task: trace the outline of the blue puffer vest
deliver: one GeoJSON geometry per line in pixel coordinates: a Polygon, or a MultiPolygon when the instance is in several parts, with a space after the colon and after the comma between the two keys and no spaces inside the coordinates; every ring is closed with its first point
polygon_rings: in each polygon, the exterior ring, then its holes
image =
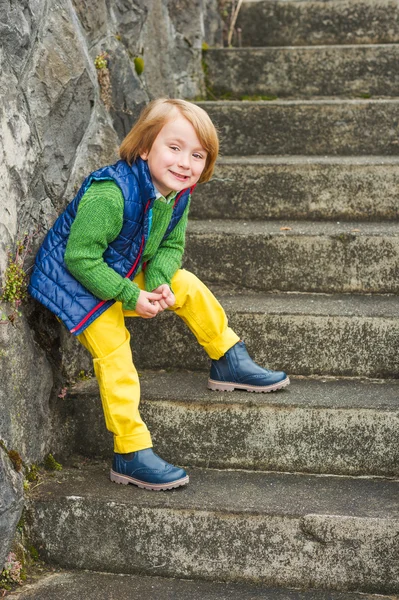
{"type": "MultiPolygon", "coordinates": [[[[122,276],[132,279],[140,266],[140,260],[150,233],[152,210],[156,195],[147,163],[139,158],[131,167],[124,161],[119,161],[114,165],[104,167],[90,174],[85,180],[76,196],[59,217],[47,234],[37,255],[28,290],[31,296],[38,300],[62,320],[71,333],[78,335],[115,302],[112,300],[101,300],[93,295],[70,274],[65,265],[64,256],[71,226],[76,216],[80,200],[93,181],[112,180],[121,188],[124,199],[124,212],[122,229],[119,235],[108,247],[103,256],[106,263],[122,276]]],[[[171,220],[164,237],[168,236],[180,219],[187,205],[192,188],[181,191],[176,198],[171,220]]]]}

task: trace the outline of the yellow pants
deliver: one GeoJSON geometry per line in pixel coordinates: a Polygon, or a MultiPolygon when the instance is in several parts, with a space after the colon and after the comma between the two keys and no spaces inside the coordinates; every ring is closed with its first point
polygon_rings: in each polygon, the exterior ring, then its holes
{"type": "MultiPolygon", "coordinates": [[[[77,338],[87,348],[93,357],[94,370],[98,381],[107,429],[114,433],[114,451],[120,453],[128,453],[152,447],[151,436],[139,413],[140,387],[138,375],[132,360],[132,354],[130,346],[130,335],[125,326],[124,316],[140,316],[134,311],[124,311],[120,302],[116,302],[90,325],[77,338]]],[[[183,269],[177,271],[171,283],[176,300],[175,305],[168,309],[176,313],[188,326],[211,359],[219,359],[240,339],[228,326],[227,318],[223,309],[209,289],[193,274],[183,269]]],[[[133,280],[144,290],[144,275],[141,271],[133,280]]]]}

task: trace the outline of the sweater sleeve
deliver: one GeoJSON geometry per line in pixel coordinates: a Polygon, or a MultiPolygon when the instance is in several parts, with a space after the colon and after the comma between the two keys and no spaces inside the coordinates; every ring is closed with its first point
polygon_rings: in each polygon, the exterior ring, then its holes
{"type": "Polygon", "coordinates": [[[185,244],[185,238],[188,219],[188,215],[191,201],[191,195],[181,219],[166,239],[160,245],[155,255],[148,263],[145,270],[145,287],[147,291],[152,291],[162,284],[167,283],[170,287],[171,281],[177,270],[181,267],[185,244]]]}
{"type": "Polygon", "coordinates": [[[140,293],[140,288],[130,280],[121,276],[104,262],[103,255],[108,246],[119,234],[122,228],[123,220],[124,203],[123,196],[118,186],[113,182],[93,182],[80,201],[76,217],[72,225],[65,253],[65,262],[68,269],[71,273],[84,287],[101,300],[107,300],[114,299],[122,302],[124,309],[134,310],[140,293]]]}

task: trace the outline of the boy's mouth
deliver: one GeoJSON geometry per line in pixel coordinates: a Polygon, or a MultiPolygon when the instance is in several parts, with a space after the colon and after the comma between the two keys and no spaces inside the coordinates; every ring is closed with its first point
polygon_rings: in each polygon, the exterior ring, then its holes
{"type": "Polygon", "coordinates": [[[189,178],[188,177],[187,175],[183,175],[170,170],[170,171],[175,177],[181,181],[185,181],[189,178]]]}

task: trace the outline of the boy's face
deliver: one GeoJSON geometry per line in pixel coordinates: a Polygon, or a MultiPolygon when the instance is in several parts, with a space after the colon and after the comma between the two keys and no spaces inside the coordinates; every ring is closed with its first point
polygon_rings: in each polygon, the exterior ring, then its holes
{"type": "Polygon", "coordinates": [[[180,191],[197,183],[205,167],[207,154],[200,142],[194,128],[188,120],[178,112],[165,124],[157,136],[150,151],[139,154],[143,160],[147,160],[153,183],[162,195],[166,196],[172,191],[180,191]]]}

